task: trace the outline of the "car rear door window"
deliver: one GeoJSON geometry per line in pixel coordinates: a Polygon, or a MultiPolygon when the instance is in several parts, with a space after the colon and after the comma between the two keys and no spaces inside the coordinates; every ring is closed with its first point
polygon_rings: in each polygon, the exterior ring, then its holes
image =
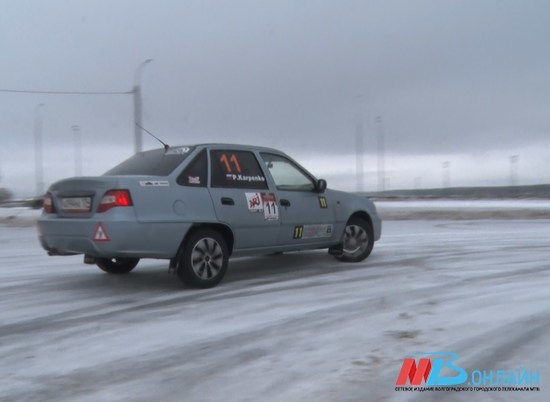
{"type": "Polygon", "coordinates": [[[256,158],[252,152],[248,151],[220,150],[212,150],[210,155],[211,157],[211,187],[232,188],[257,189],[268,189],[266,179],[256,158]]]}
{"type": "Polygon", "coordinates": [[[205,187],[207,182],[207,155],[206,150],[202,150],[189,164],[177,178],[177,183],[184,186],[201,187],[205,187]]]}

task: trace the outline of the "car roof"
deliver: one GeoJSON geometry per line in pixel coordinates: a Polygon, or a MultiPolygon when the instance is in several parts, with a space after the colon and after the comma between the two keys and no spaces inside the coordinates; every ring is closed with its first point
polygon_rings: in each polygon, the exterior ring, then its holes
{"type": "Polygon", "coordinates": [[[266,152],[275,153],[279,154],[286,155],[285,153],[279,150],[272,148],[260,146],[239,144],[229,143],[200,143],[198,144],[189,144],[173,146],[169,148],[193,147],[198,148],[225,149],[226,148],[238,150],[246,150],[266,152]]]}

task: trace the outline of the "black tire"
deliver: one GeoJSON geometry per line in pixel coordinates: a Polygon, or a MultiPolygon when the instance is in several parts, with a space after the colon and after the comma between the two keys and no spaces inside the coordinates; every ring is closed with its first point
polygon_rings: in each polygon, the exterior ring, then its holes
{"type": "Polygon", "coordinates": [[[368,221],[358,217],[351,217],[346,224],[341,253],[336,254],[335,257],[340,260],[346,262],[358,262],[362,261],[368,257],[373,249],[374,241],[373,231],[371,226],[368,221]]]}
{"type": "Polygon", "coordinates": [[[96,258],[96,264],[99,268],[105,272],[118,275],[122,274],[126,274],[133,270],[137,265],[139,261],[139,258],[96,258]]]}
{"type": "Polygon", "coordinates": [[[228,260],[229,254],[227,244],[224,238],[220,233],[213,229],[207,228],[202,228],[191,234],[179,255],[177,267],[177,276],[186,285],[199,288],[208,288],[216,286],[223,278],[227,270],[228,260]]]}

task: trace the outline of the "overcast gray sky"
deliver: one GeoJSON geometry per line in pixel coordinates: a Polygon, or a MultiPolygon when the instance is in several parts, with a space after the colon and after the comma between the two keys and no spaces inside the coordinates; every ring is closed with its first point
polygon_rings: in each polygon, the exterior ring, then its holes
{"type": "MultiPolygon", "coordinates": [[[[507,185],[510,177],[510,156],[519,155],[517,175],[520,184],[550,183],[550,2],[545,0],[510,1],[506,0],[381,0],[377,1],[323,0],[222,1],[48,0],[0,0],[0,89],[55,91],[131,91],[136,69],[147,58],[154,60],[141,71],[145,127],[172,145],[206,142],[251,143],[279,148],[303,162],[314,173],[327,178],[331,187],[356,190],[355,127],[359,112],[365,126],[364,190],[376,190],[376,116],[381,116],[386,146],[387,187],[392,188],[442,186],[442,161],[450,161],[451,185],[507,185]]],[[[23,195],[34,193],[34,151],[33,132],[36,104],[45,103],[39,112],[43,121],[45,184],[75,174],[71,125],[80,125],[83,139],[83,174],[99,174],[133,153],[133,108],[131,95],[102,96],[27,94],[0,92],[1,184],[23,195]]],[[[145,150],[159,147],[153,139],[144,137],[145,150]]]]}

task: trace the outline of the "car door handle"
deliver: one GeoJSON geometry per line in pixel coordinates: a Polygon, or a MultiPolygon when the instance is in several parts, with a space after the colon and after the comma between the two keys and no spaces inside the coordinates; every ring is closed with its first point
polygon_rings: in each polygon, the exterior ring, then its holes
{"type": "Polygon", "coordinates": [[[235,205],[234,200],[232,198],[226,197],[222,197],[221,199],[221,203],[224,205],[235,205]]]}
{"type": "Polygon", "coordinates": [[[291,204],[289,200],[285,199],[281,199],[280,201],[280,205],[285,207],[289,207],[291,204]]]}

